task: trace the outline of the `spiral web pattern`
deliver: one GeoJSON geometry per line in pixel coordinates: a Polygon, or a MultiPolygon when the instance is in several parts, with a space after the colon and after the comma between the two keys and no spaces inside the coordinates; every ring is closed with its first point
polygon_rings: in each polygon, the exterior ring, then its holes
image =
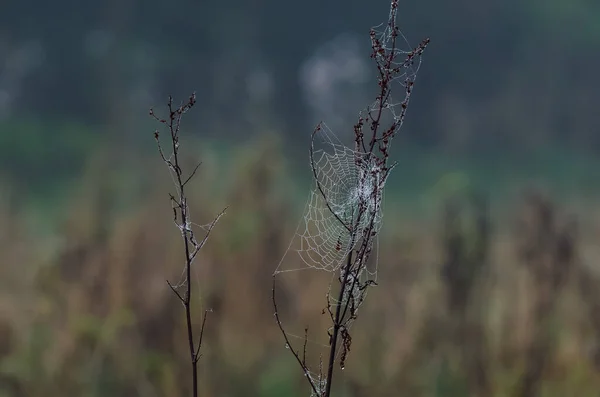
{"type": "MultiPolygon", "coordinates": [[[[302,219],[290,248],[290,252],[295,250],[305,267],[330,272],[336,272],[347,259],[349,253],[361,240],[361,234],[368,228],[374,235],[380,231],[382,217],[382,194],[385,181],[381,171],[375,164],[376,158],[351,149],[337,140],[329,128],[323,124],[319,133],[324,139],[324,147],[314,152],[314,168],[316,179],[310,192],[302,219]]],[[[281,263],[275,273],[301,269],[284,269],[281,263]]]]}
{"type": "MultiPolygon", "coordinates": [[[[298,254],[306,268],[335,272],[339,269],[357,243],[366,238],[369,251],[381,227],[383,190],[390,166],[385,173],[377,167],[377,158],[364,142],[362,136],[362,124],[357,135],[361,137],[354,150],[342,144],[326,125],[321,124],[318,131],[324,142],[324,148],[313,152],[313,166],[315,174],[315,184],[310,192],[304,214],[295,236],[296,244],[292,241],[288,250],[298,254]],[[372,235],[367,238],[364,233],[367,228],[372,235]]],[[[413,85],[421,64],[421,55],[428,41],[424,41],[417,48],[412,48],[396,24],[398,8],[397,2],[392,0],[388,21],[371,29],[372,56],[378,67],[380,84],[384,84],[387,90],[361,112],[359,120],[366,122],[364,126],[374,128],[369,123],[376,121],[377,125],[389,125],[389,137],[386,141],[386,150],[390,148],[391,140],[403,124],[413,85]],[[391,92],[403,93],[393,98],[391,92]]],[[[283,269],[283,258],[275,273],[300,269],[283,269]]],[[[365,266],[359,266],[359,277],[363,279],[362,269],[370,270],[365,266]]]]}

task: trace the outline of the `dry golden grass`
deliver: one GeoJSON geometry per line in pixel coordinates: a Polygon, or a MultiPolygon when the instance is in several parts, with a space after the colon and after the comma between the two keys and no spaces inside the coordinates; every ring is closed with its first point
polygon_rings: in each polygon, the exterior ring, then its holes
{"type": "MultiPolygon", "coordinates": [[[[184,396],[187,392],[186,349],[181,311],[165,281],[178,279],[182,264],[179,236],[171,221],[166,193],[169,189],[164,171],[148,166],[144,176],[157,183],[126,211],[113,209],[112,196],[120,193],[106,181],[109,163],[93,160],[80,188],[70,199],[68,215],[54,237],[59,243],[51,250],[24,227],[23,216],[7,202],[0,203],[0,284],[0,391],[10,396],[96,395],[125,396],[184,396]]],[[[600,283],[592,267],[598,257],[599,211],[591,208],[574,238],[574,258],[552,265],[559,270],[569,262],[559,287],[548,287],[523,259],[518,249],[528,238],[507,227],[492,231],[485,265],[472,282],[470,299],[463,311],[452,312],[447,305],[450,282],[440,275],[446,257],[440,223],[403,223],[398,207],[386,215],[380,258],[380,284],[370,294],[352,333],[354,343],[340,385],[356,396],[455,396],[466,388],[472,396],[519,396],[524,374],[529,373],[538,396],[587,396],[599,389],[600,283]],[[539,340],[545,352],[542,368],[531,368],[540,353],[534,348],[539,340]],[[536,306],[541,296],[549,300],[547,309],[536,306]],[[482,347],[472,348],[476,340],[482,347]]],[[[262,385],[273,363],[289,362],[274,321],[270,293],[272,272],[285,251],[297,221],[287,185],[287,173],[276,142],[268,139],[239,151],[230,170],[222,171],[209,161],[201,170],[193,192],[192,215],[199,224],[211,219],[226,204],[230,209],[199,258],[197,276],[202,297],[196,308],[211,308],[201,366],[201,396],[280,396],[262,385]],[[206,187],[220,178],[226,178],[225,188],[214,194],[206,187]]],[[[326,280],[311,272],[299,272],[284,280],[280,299],[291,328],[309,325],[315,340],[326,341],[326,323],[320,313],[325,304],[326,280]]],[[[553,241],[541,252],[552,261],[553,241]]],[[[525,217],[516,207],[511,225],[525,217]]],[[[469,249],[458,262],[459,269],[471,255],[469,249]]],[[[296,385],[302,374],[287,380],[296,385]]]]}

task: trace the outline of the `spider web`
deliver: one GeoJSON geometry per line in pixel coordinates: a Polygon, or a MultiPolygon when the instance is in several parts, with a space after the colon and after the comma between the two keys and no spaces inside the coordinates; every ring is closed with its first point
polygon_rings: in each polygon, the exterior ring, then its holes
{"type": "MultiPolygon", "coordinates": [[[[383,189],[389,172],[383,172],[378,165],[377,156],[352,149],[341,142],[324,123],[318,127],[317,135],[321,140],[319,150],[314,150],[311,163],[314,171],[313,185],[310,191],[301,220],[286,252],[273,275],[311,269],[318,270],[330,275],[331,279],[327,296],[329,311],[340,305],[350,304],[354,315],[364,301],[370,285],[377,280],[378,260],[378,241],[377,237],[382,225],[383,189]],[[361,250],[364,261],[356,262],[356,255],[352,260],[357,264],[346,274],[347,262],[353,250],[357,253],[361,250]],[[332,291],[336,276],[344,288],[340,296],[332,291]],[[375,244],[375,255],[363,254],[369,252],[375,244]]],[[[318,393],[311,391],[311,396],[321,396],[326,386],[326,380],[313,373],[309,373],[310,378],[318,393]]],[[[327,353],[330,345],[306,339],[305,342],[327,353]]],[[[344,329],[348,331],[354,322],[353,316],[347,316],[344,321],[344,329]]],[[[336,361],[344,353],[341,348],[336,351],[336,361]]],[[[305,338],[288,332],[288,336],[300,339],[305,338]]],[[[329,327],[328,334],[333,333],[333,327],[329,327]]]]}
{"type": "MultiPolygon", "coordinates": [[[[332,319],[337,318],[339,311],[333,314],[334,308],[344,308],[340,318],[342,341],[335,358],[343,368],[351,340],[348,332],[356,317],[356,312],[365,299],[369,286],[376,284],[378,259],[378,236],[382,223],[383,194],[386,180],[395,164],[387,165],[388,151],[392,139],[402,126],[415,80],[421,64],[421,56],[430,39],[423,40],[419,46],[413,49],[396,25],[397,1],[392,0],[388,21],[371,29],[372,58],[376,63],[378,72],[379,94],[375,100],[360,113],[358,122],[355,126],[355,140],[354,149],[342,143],[325,124],[321,123],[313,134],[313,145],[311,151],[311,166],[314,178],[302,217],[288,248],[274,272],[274,276],[281,273],[315,269],[330,275],[332,281],[337,277],[340,282],[340,289],[334,299],[332,292],[333,281],[329,283],[329,290],[327,294],[328,305],[321,314],[328,312],[332,319]],[[315,150],[314,141],[317,136],[322,140],[319,150],[315,150]],[[364,139],[364,132],[373,132],[369,142],[364,139]],[[403,39],[409,49],[405,50],[399,48],[403,39]]],[[[312,395],[322,395],[325,385],[322,378],[308,371],[313,389],[312,395]]],[[[304,337],[304,353],[306,353],[306,343],[315,343],[304,337]]],[[[298,337],[281,329],[284,335],[298,337]]],[[[329,327],[328,336],[332,335],[333,329],[329,327]]]]}
{"type": "MultiPolygon", "coordinates": [[[[288,250],[274,273],[304,269],[316,269],[336,273],[360,240],[367,243],[369,252],[381,227],[383,191],[385,181],[393,165],[383,170],[377,165],[381,163],[373,153],[373,144],[368,148],[363,139],[362,123],[358,128],[355,149],[345,146],[323,122],[317,128],[319,135],[323,140],[324,147],[311,153],[311,163],[314,173],[314,184],[309,194],[303,217],[288,250]],[[296,252],[303,263],[298,269],[285,269],[283,262],[290,250],[296,252]],[[371,236],[364,234],[367,229],[371,236]]],[[[367,122],[375,135],[379,125],[390,125],[389,140],[385,143],[387,150],[395,134],[402,126],[415,80],[421,64],[421,55],[429,39],[412,49],[408,41],[397,25],[398,3],[392,0],[387,22],[371,28],[370,38],[373,51],[372,56],[379,72],[379,84],[388,88],[360,114],[359,123],[367,122]],[[392,98],[392,92],[400,92],[400,98],[392,98]]],[[[373,272],[370,276],[376,276],[376,268],[369,270],[366,266],[358,267],[373,272]]],[[[362,277],[362,270],[356,275],[362,277]]]]}
{"type": "Polygon", "coordinates": [[[397,2],[392,1],[387,22],[381,23],[371,29],[371,44],[374,51],[370,58],[375,60],[379,73],[379,83],[382,83],[381,79],[384,74],[389,81],[383,83],[389,88],[383,98],[379,97],[360,113],[360,119],[369,120],[372,115],[377,115],[379,125],[391,125],[392,137],[399,131],[403,124],[414,84],[422,62],[422,53],[430,39],[423,40],[418,47],[413,48],[406,37],[397,26],[397,2]],[[375,51],[377,44],[383,52],[375,51]],[[399,41],[404,41],[404,48],[402,48],[399,41]]]}
{"type": "MultiPolygon", "coordinates": [[[[318,133],[322,140],[322,148],[314,151],[313,160],[315,179],[306,204],[302,218],[286,254],[294,252],[301,261],[299,268],[286,268],[282,259],[274,274],[283,272],[306,269],[315,269],[335,273],[344,264],[352,250],[360,243],[362,234],[367,230],[375,236],[381,229],[383,192],[385,178],[381,169],[377,166],[376,157],[350,148],[342,144],[325,124],[321,124],[318,133]]],[[[376,276],[376,263],[373,269],[365,268],[371,277],[376,276]]]]}

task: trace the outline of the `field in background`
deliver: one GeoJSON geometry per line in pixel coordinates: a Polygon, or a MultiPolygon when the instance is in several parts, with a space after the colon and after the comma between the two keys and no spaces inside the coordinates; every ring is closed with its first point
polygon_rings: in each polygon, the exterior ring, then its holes
{"type": "MultiPolygon", "coordinates": [[[[594,171],[598,162],[566,151],[524,155],[514,158],[484,156],[471,160],[449,153],[424,154],[396,147],[398,164],[389,181],[380,254],[380,285],[371,292],[352,333],[354,340],[346,369],[339,375],[336,396],[592,396],[600,386],[600,297],[597,270],[600,209],[594,171]],[[543,194],[529,187],[531,180],[548,192],[543,194]]],[[[156,156],[131,158],[125,167],[115,152],[98,150],[86,161],[83,173],[67,182],[53,204],[42,196],[25,203],[18,189],[4,183],[0,213],[0,294],[0,396],[183,396],[189,388],[183,312],[164,279],[176,280],[182,268],[179,236],[170,219],[168,174],[156,156]]],[[[211,308],[200,366],[202,396],[305,396],[308,391],[276,328],[270,298],[272,273],[293,235],[307,192],[310,173],[285,161],[278,142],[266,136],[262,141],[222,151],[201,150],[204,163],[193,186],[193,219],[205,224],[226,205],[230,208],[202,253],[196,274],[203,295],[197,309],[211,308]]],[[[312,333],[327,335],[320,316],[325,292],[307,273],[280,286],[291,325],[311,325],[312,333]]]]}

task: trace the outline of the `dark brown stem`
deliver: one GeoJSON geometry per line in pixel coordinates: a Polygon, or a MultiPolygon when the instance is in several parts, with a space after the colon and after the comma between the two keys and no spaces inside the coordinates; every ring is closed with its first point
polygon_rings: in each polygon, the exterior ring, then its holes
{"type": "Polygon", "coordinates": [[[182,171],[179,162],[178,152],[179,144],[178,134],[180,125],[181,114],[172,109],[172,102],[170,99],[169,103],[171,124],[170,124],[171,140],[174,168],[177,180],[176,182],[179,195],[179,202],[177,203],[180,209],[181,221],[180,225],[183,229],[182,237],[184,246],[186,262],[186,291],[184,296],[183,303],[185,310],[187,334],[192,370],[192,396],[197,397],[198,393],[197,366],[196,352],[191,311],[191,298],[192,294],[191,283],[191,271],[192,257],[190,247],[190,238],[188,228],[190,222],[188,214],[184,183],[182,179],[182,171]]]}
{"type": "MultiPolygon", "coordinates": [[[[276,289],[276,282],[275,275],[273,275],[272,296],[272,301],[274,308],[274,315],[279,328],[285,340],[286,346],[290,350],[304,372],[305,376],[311,387],[316,396],[321,396],[320,392],[317,388],[310,376],[310,372],[305,360],[306,355],[305,350],[304,351],[302,360],[299,354],[293,347],[291,343],[280,318],[276,298],[275,287],[276,289]]],[[[308,338],[307,329],[305,333],[304,349],[305,349],[308,338]]]]}
{"type": "Polygon", "coordinates": [[[170,134],[171,146],[171,155],[167,157],[162,147],[158,130],[154,133],[160,156],[171,172],[175,174],[175,184],[177,192],[177,196],[169,194],[172,205],[174,222],[181,231],[185,254],[185,294],[180,293],[174,285],[167,281],[169,286],[184,306],[186,321],[186,327],[192,374],[192,397],[198,397],[198,376],[197,365],[200,354],[208,310],[204,314],[197,344],[194,340],[194,332],[192,314],[192,307],[191,266],[196,256],[207,240],[215,224],[224,213],[225,209],[213,220],[200,243],[196,240],[189,215],[185,186],[195,175],[200,163],[197,164],[189,176],[184,179],[179,160],[179,135],[182,117],[197,101],[194,93],[187,102],[176,108],[173,107],[173,99],[169,97],[168,105],[169,113],[168,119],[158,118],[151,109],[150,115],[167,127],[170,134]]]}
{"type": "MultiPolygon", "coordinates": [[[[367,288],[377,284],[372,280],[361,281],[361,277],[371,253],[373,241],[378,232],[375,227],[376,217],[380,209],[383,185],[390,171],[396,164],[388,165],[390,142],[402,125],[416,74],[411,68],[415,60],[419,60],[430,39],[423,40],[419,46],[406,54],[405,62],[397,63],[396,58],[401,53],[396,47],[398,28],[396,24],[397,0],[391,0],[388,24],[380,39],[376,37],[375,29],[371,29],[372,57],[375,61],[379,75],[379,93],[375,102],[362,113],[354,127],[356,154],[354,161],[360,172],[360,179],[357,183],[357,189],[365,188],[372,189],[372,196],[367,198],[361,197],[356,207],[352,207],[350,219],[343,219],[334,209],[331,201],[322,185],[315,160],[314,141],[317,133],[324,128],[320,122],[311,134],[310,163],[317,190],[323,200],[324,205],[335,219],[349,234],[350,240],[346,263],[340,269],[337,262],[333,271],[340,271],[340,288],[337,301],[332,300],[329,291],[327,295],[327,307],[321,312],[329,314],[333,327],[328,331],[330,347],[326,378],[322,376],[322,358],[319,365],[319,383],[317,387],[313,379],[308,378],[314,393],[320,397],[330,397],[333,383],[334,366],[338,357],[338,344],[341,351],[339,358],[339,365],[343,370],[347,355],[351,348],[352,338],[349,332],[349,324],[357,318],[357,309],[363,303],[367,288]],[[405,97],[401,103],[397,104],[402,109],[397,114],[394,109],[396,104],[390,103],[393,81],[404,77],[405,97]],[[394,120],[390,126],[381,133],[383,113],[391,111],[394,120]],[[370,125],[371,140],[366,142],[363,129],[370,125]],[[370,215],[368,225],[363,225],[362,219],[370,215]],[[322,381],[326,382],[323,389],[322,381]],[[370,208],[374,202],[375,208],[370,208]]],[[[307,376],[309,372],[306,363],[306,336],[302,353],[292,348],[287,335],[280,320],[275,300],[275,291],[273,286],[273,299],[276,319],[287,345],[307,376]]],[[[341,248],[339,241],[335,248],[338,252],[341,248]]]]}
{"type": "Polygon", "coordinates": [[[352,250],[348,254],[344,276],[341,283],[341,288],[338,297],[338,303],[336,308],[331,341],[330,346],[330,350],[326,381],[326,389],[323,397],[330,397],[336,353],[337,347],[337,343],[342,323],[342,302],[344,293],[349,276],[352,263],[352,250]]]}

